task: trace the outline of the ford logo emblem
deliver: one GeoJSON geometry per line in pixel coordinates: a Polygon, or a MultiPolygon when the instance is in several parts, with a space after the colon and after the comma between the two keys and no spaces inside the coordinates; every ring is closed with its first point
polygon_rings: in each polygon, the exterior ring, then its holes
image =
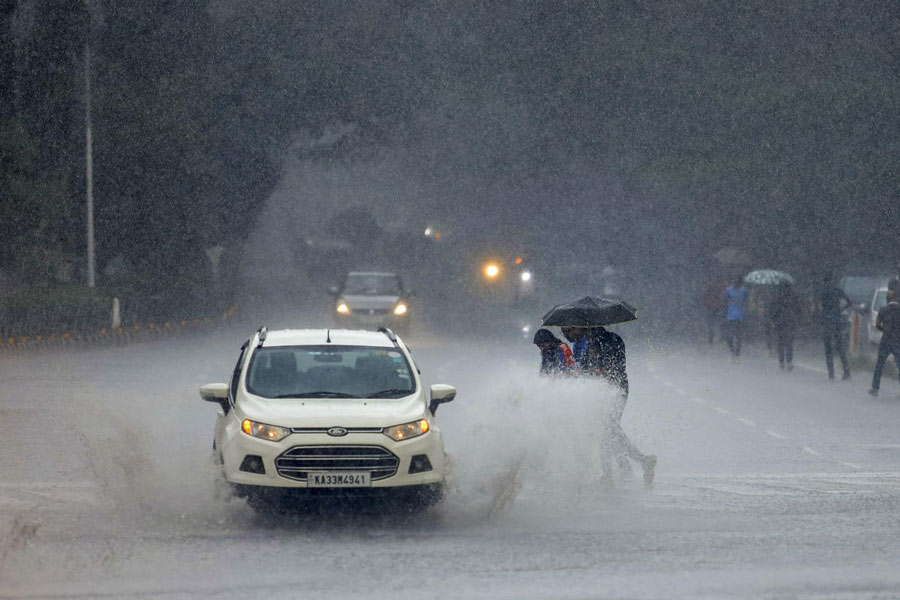
{"type": "Polygon", "coordinates": [[[327,435],[334,437],[340,437],[345,435],[349,432],[346,428],[340,427],[332,427],[327,430],[327,435]]]}

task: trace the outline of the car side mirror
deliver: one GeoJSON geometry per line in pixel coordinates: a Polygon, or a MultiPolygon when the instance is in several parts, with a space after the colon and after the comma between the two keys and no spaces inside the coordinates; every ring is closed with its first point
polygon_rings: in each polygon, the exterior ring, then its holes
{"type": "Polygon", "coordinates": [[[205,401],[217,403],[221,406],[224,411],[228,412],[228,402],[229,386],[224,383],[213,383],[200,386],[200,396],[205,401]]]}
{"type": "Polygon", "coordinates": [[[436,414],[437,409],[440,404],[447,403],[453,400],[456,396],[456,388],[452,386],[444,384],[433,384],[430,389],[431,401],[430,399],[429,409],[432,414],[436,414]]]}

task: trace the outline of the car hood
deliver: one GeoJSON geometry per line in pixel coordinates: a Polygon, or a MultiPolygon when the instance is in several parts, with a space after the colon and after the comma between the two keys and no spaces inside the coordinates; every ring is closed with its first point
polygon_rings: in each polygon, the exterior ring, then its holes
{"type": "Polygon", "coordinates": [[[423,417],[425,413],[425,402],[420,392],[406,398],[394,399],[312,398],[288,399],[269,399],[251,395],[244,395],[239,402],[239,408],[246,418],[263,423],[287,427],[386,427],[412,421],[423,417]]]}
{"type": "Polygon", "coordinates": [[[373,309],[392,309],[399,299],[399,296],[394,295],[390,296],[360,295],[343,295],[343,301],[352,309],[360,310],[373,309]]]}

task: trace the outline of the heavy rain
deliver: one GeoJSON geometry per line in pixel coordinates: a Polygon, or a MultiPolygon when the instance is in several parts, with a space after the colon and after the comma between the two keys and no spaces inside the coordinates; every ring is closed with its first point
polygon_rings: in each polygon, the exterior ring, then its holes
{"type": "Polygon", "coordinates": [[[900,597],[900,451],[898,183],[900,14],[892,2],[413,1],[242,0],[2,0],[0,12],[0,598],[547,598],[794,598],[839,600],[900,597]]]}

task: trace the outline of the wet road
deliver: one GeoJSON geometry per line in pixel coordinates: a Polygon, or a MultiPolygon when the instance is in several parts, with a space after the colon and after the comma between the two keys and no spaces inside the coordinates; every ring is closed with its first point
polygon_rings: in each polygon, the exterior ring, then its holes
{"type": "Polygon", "coordinates": [[[642,449],[660,456],[655,485],[645,491],[638,467],[609,490],[599,485],[597,417],[606,397],[595,388],[572,382],[549,382],[533,376],[537,355],[529,344],[447,341],[430,335],[410,341],[427,383],[452,383],[460,389],[457,399],[437,415],[454,467],[448,500],[434,513],[410,517],[257,515],[241,501],[214,498],[208,457],[215,407],[198,399],[198,386],[227,379],[245,332],[231,328],[195,337],[117,348],[64,353],[0,355],[0,598],[79,597],[132,598],[377,598],[404,595],[432,598],[892,598],[900,595],[900,401],[897,381],[886,381],[877,401],[865,395],[868,373],[860,373],[850,382],[829,384],[816,357],[798,360],[794,373],[782,373],[758,350],[734,364],[715,348],[657,345],[628,339],[631,395],[622,425],[642,449]]]}

